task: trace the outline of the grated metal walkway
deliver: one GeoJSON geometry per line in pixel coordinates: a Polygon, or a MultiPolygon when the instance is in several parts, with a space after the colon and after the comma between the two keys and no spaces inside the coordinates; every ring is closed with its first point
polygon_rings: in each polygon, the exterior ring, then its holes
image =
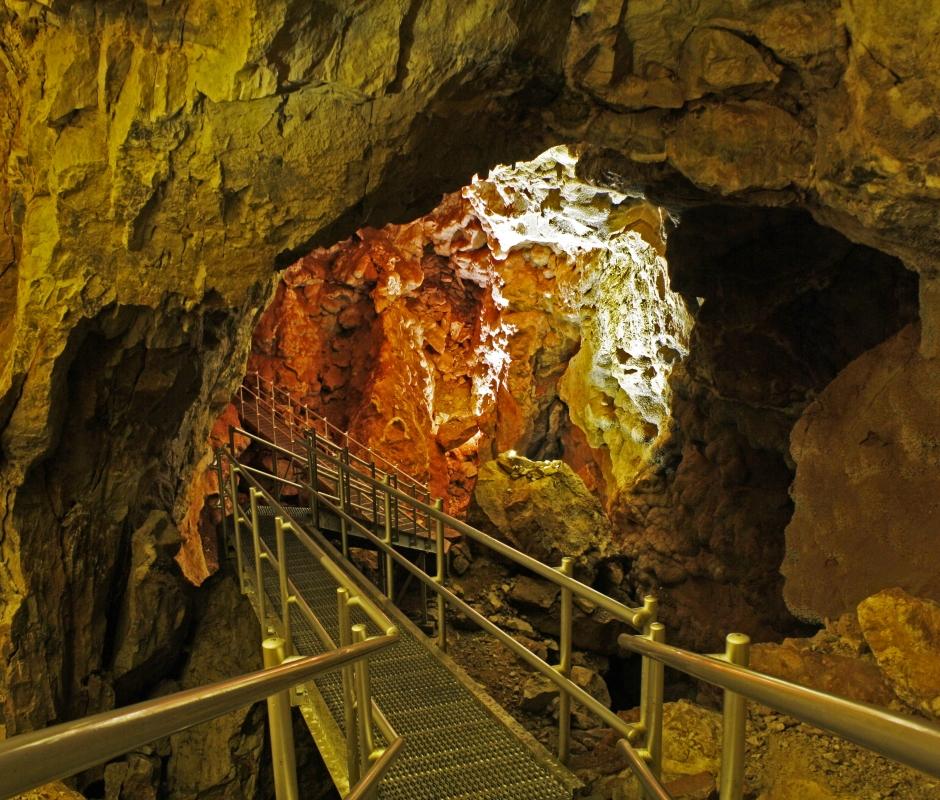
{"type": "MultiPolygon", "coordinates": [[[[543,761],[449,669],[398,610],[373,593],[373,597],[399,625],[401,638],[394,646],[381,651],[370,660],[373,698],[406,743],[402,753],[379,787],[381,800],[571,800],[571,783],[564,780],[564,771],[547,756],[543,761]]],[[[332,637],[338,640],[336,582],[294,535],[288,535],[286,564],[291,579],[332,637]]],[[[341,673],[334,672],[317,679],[316,684],[340,731],[344,726],[341,673]]],[[[294,645],[300,654],[313,655],[324,650],[305,616],[293,606],[291,613],[294,645]]],[[[269,608],[279,608],[277,575],[267,568],[264,579],[269,608]]],[[[253,574],[254,563],[249,532],[243,531],[243,547],[248,575],[253,574]]],[[[365,623],[370,634],[380,633],[357,608],[353,610],[354,622],[365,623]]],[[[273,550],[275,536],[266,524],[263,538],[273,550]]]]}

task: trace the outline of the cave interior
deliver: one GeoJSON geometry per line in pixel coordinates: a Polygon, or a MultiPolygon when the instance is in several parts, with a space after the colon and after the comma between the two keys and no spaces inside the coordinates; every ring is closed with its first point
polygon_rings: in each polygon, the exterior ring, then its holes
{"type": "MultiPolygon", "coordinates": [[[[575,579],[630,608],[653,596],[670,644],[698,653],[720,653],[730,632],[749,636],[752,670],[910,717],[933,729],[940,716],[940,549],[936,544],[940,379],[937,363],[940,143],[931,111],[940,65],[927,43],[940,32],[940,16],[913,2],[890,21],[868,0],[732,4],[511,2],[497,12],[481,1],[444,14],[431,3],[190,2],[6,2],[0,5],[0,156],[0,535],[0,740],[245,673],[263,666],[256,613],[240,588],[221,450],[253,469],[303,483],[307,474],[239,430],[265,431],[245,410],[246,386],[328,421],[341,441],[413,479],[449,515],[553,568],[570,556],[575,579]]],[[[267,800],[276,796],[267,717],[260,702],[84,770],[25,798],[267,800]]],[[[748,705],[743,795],[751,800],[940,799],[938,780],[754,702],[748,705]]],[[[446,586],[553,668],[564,663],[558,586],[452,529],[446,533],[446,586]]],[[[461,613],[448,612],[448,657],[546,751],[558,749],[559,691],[461,613]]],[[[723,694],[705,682],[666,670],[662,779],[675,800],[719,797],[723,694]]],[[[627,722],[641,719],[642,659],[617,642],[628,626],[588,600],[575,599],[572,658],[579,686],[627,722]]],[[[576,705],[567,765],[592,800],[643,797],[610,729],[576,705]]],[[[435,637],[422,584],[361,536],[348,559],[375,586],[398,585],[397,605],[422,633],[435,637]]],[[[291,724],[302,798],[341,797],[296,708],[291,724]]],[[[304,491],[276,481],[278,500],[302,506],[304,491]]],[[[433,549],[407,557],[433,576],[433,549]]]]}

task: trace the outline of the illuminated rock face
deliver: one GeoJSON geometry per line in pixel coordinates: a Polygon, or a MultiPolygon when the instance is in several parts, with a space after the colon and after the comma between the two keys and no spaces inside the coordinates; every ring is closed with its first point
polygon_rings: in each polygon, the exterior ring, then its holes
{"type": "Polygon", "coordinates": [[[588,446],[580,472],[604,495],[623,492],[657,447],[669,437],[670,374],[686,351],[690,322],[683,301],[670,290],[665,260],[640,234],[641,230],[661,247],[662,212],[640,201],[583,184],[574,175],[575,158],[562,147],[528,164],[494,170],[412,224],[361,231],[355,240],[312,253],[289,269],[256,330],[250,368],[292,390],[319,413],[421,479],[458,514],[465,510],[479,462],[511,448],[537,457],[561,453],[567,440],[582,435],[588,446]]]}
{"type": "MultiPolygon", "coordinates": [[[[938,352],[936,144],[932,116],[937,89],[937,10],[932,3],[790,2],[767,4],[621,2],[589,3],[488,3],[343,6],[256,0],[120,3],[5,0],[0,11],[5,56],[0,67],[0,438],[0,585],[0,643],[5,730],[9,733],[107,704],[107,597],[123,592],[128,574],[116,555],[154,508],[169,512],[192,543],[188,493],[211,425],[240,377],[254,317],[269,294],[272,266],[290,263],[315,240],[330,245],[363,224],[414,217],[477,170],[569,140],[591,145],[582,168],[602,184],[642,187],[675,205],[726,197],[743,204],[805,206],[819,220],[922,269],[920,353],[927,359],[938,352]]],[[[595,462],[585,436],[571,430],[567,451],[578,449],[587,473],[595,462]]],[[[193,546],[180,561],[197,582],[208,570],[193,546]]],[[[533,382],[517,375],[515,384],[541,395],[545,371],[533,382]]],[[[568,333],[562,329],[543,351],[564,350],[568,333]]],[[[544,406],[546,420],[559,417],[554,399],[544,406]]],[[[528,413],[513,417],[526,436],[528,413]]]]}

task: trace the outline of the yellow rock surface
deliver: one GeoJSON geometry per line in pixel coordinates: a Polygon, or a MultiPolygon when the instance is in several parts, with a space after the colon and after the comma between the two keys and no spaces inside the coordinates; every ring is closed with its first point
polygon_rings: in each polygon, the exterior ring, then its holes
{"type": "Polygon", "coordinates": [[[858,607],[858,616],[864,636],[879,666],[897,694],[911,706],[934,718],[940,718],[940,603],[915,597],[897,588],[882,591],[862,601],[858,607]]]}

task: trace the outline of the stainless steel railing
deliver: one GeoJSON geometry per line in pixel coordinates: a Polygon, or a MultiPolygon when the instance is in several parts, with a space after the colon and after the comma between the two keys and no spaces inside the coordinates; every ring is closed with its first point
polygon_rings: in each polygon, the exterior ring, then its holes
{"type": "MultiPolygon", "coordinates": [[[[395,636],[386,635],[350,644],[319,655],[302,658],[226,680],[16,736],[0,743],[0,798],[7,798],[57,779],[64,778],[140,746],[267,698],[276,697],[286,701],[290,689],[328,671],[342,668],[366,658],[395,641],[395,636]]],[[[385,769],[365,775],[350,797],[369,797],[385,769]]],[[[386,752],[385,768],[400,747],[400,743],[386,752]]]]}
{"type": "MultiPolygon", "coordinates": [[[[290,655],[293,645],[291,611],[294,607],[306,620],[326,651],[377,638],[398,641],[398,628],[370,599],[340,565],[343,558],[317,531],[314,536],[292,521],[287,510],[258,480],[263,471],[243,465],[224,449],[218,452],[216,461],[223,508],[231,506],[236,566],[240,589],[254,600],[263,633],[273,628],[286,644],[286,655],[290,655]],[[326,627],[291,579],[287,561],[287,536],[292,536],[310,552],[337,584],[337,613],[339,624],[339,642],[334,641],[326,627]],[[259,514],[260,502],[275,510],[275,550],[271,550],[262,538],[259,514]],[[278,609],[268,608],[264,576],[265,569],[273,570],[277,578],[278,609]],[[250,530],[254,565],[253,575],[246,569],[241,530],[242,524],[250,530]],[[357,608],[383,633],[378,637],[367,637],[365,625],[352,623],[351,612],[357,608]],[[239,500],[238,479],[245,483],[249,500],[247,510],[239,500]]],[[[346,757],[346,780],[338,787],[341,791],[372,774],[378,781],[389,764],[388,750],[401,739],[371,696],[368,659],[364,658],[354,665],[342,668],[346,757]],[[376,745],[373,728],[377,728],[389,745],[385,749],[376,745]],[[380,762],[386,766],[377,771],[373,768],[380,762]]],[[[280,476],[266,475],[288,484],[301,485],[280,476]]]]}
{"type": "MultiPolygon", "coordinates": [[[[579,703],[621,735],[619,745],[648,797],[664,800],[670,797],[660,782],[662,755],[663,673],[665,665],[724,688],[724,723],[720,786],[720,800],[741,800],[743,789],[746,700],[757,701],[868,748],[882,755],[940,777],[940,726],[766,676],[747,668],[749,638],[741,634],[729,634],[725,655],[705,656],[665,645],[665,627],[656,621],[657,600],[648,596],[641,607],[631,608],[572,578],[569,559],[555,569],[442,512],[439,503],[425,504],[381,480],[360,472],[355,479],[368,485],[375,496],[375,505],[403,504],[432,521],[437,545],[437,572],[431,577],[396,550],[388,532],[389,516],[382,536],[343,506],[341,492],[331,497],[317,490],[317,481],[300,481],[315,516],[321,504],[372,543],[387,558],[386,576],[390,576],[395,563],[437,596],[437,644],[446,648],[446,606],[451,606],[501,642],[529,666],[553,682],[560,690],[559,759],[567,761],[571,702],[579,703]],[[542,660],[448,589],[445,584],[443,541],[447,527],[558,586],[561,590],[560,665],[554,666],[542,660]],[[573,596],[587,600],[641,633],[620,635],[620,646],[642,657],[640,722],[626,723],[569,679],[573,596]]],[[[345,459],[318,451],[308,439],[306,465],[314,475],[318,464],[328,465],[344,482],[353,468],[345,459]]],[[[391,579],[386,577],[386,593],[391,597],[391,579]]]]}
{"type": "Polygon", "coordinates": [[[236,391],[236,398],[244,418],[244,409],[254,407],[255,413],[269,415],[273,413],[281,418],[291,433],[297,431],[302,440],[308,430],[316,430],[325,440],[350,453],[351,458],[359,460],[362,465],[375,464],[379,471],[378,478],[387,473],[392,484],[410,494],[413,498],[429,501],[430,496],[426,486],[403,470],[396,464],[353,437],[346,431],[335,425],[283,388],[256,372],[250,372],[236,391]]]}

